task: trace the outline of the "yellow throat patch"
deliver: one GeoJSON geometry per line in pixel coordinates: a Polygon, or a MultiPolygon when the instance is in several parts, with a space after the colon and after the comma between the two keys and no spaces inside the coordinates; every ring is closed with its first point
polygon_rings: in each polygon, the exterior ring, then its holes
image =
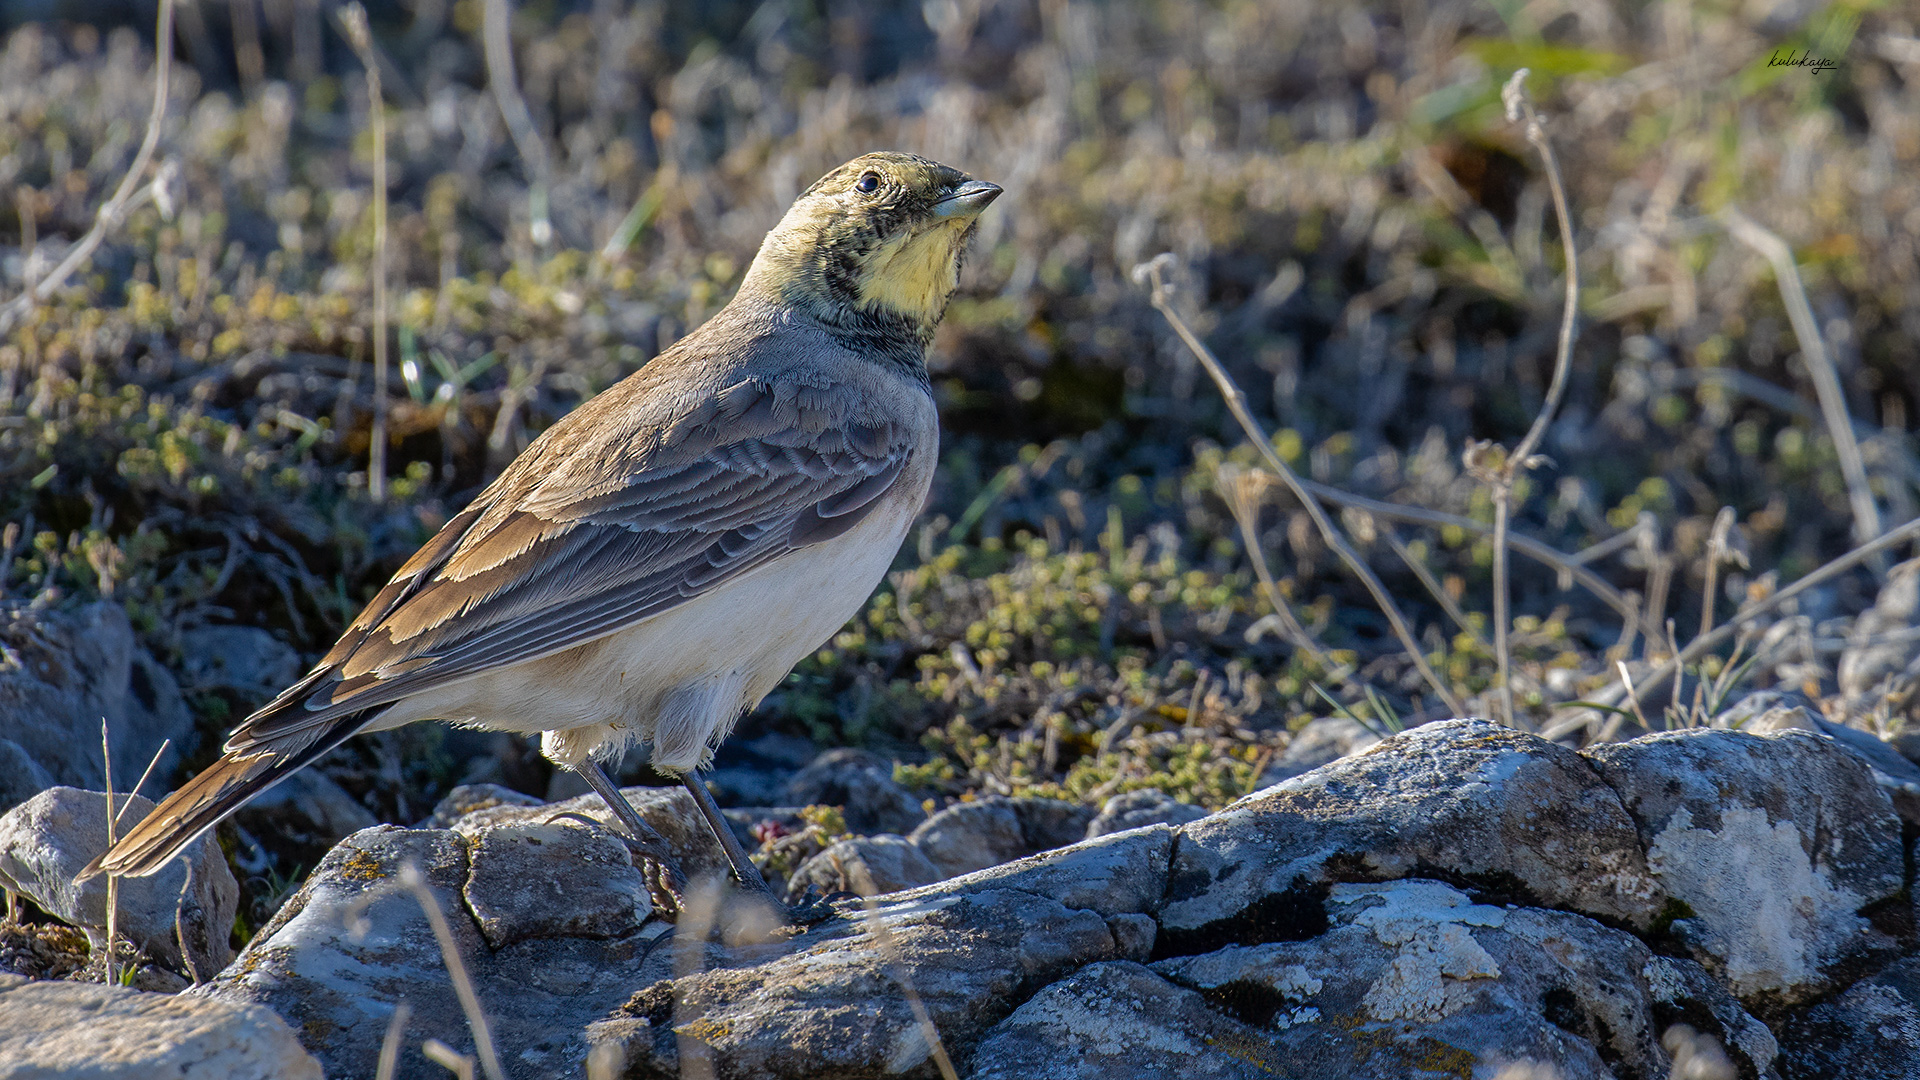
{"type": "Polygon", "coordinates": [[[940,317],[957,283],[958,268],[957,249],[965,240],[971,220],[941,221],[924,228],[892,238],[866,260],[859,286],[859,300],[862,308],[885,307],[920,322],[931,323],[940,317]]]}

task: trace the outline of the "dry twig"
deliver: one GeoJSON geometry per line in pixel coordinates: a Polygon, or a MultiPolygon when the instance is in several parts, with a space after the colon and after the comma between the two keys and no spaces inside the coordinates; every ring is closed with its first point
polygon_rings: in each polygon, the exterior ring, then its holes
{"type": "Polygon", "coordinates": [[[138,186],[152,159],[160,137],[170,87],[175,0],[160,0],[156,24],[155,91],[146,132],[134,159],[111,198],[98,211],[92,228],[70,247],[61,261],[34,285],[0,309],[0,335],[9,332],[18,321],[47,299],[87,260],[128,212],[150,199],[161,198],[163,210],[167,205],[165,194],[166,171],[145,187],[138,186]]]}
{"type": "Polygon", "coordinates": [[[546,144],[533,123],[532,116],[518,87],[511,46],[509,0],[484,0],[482,34],[489,86],[516,147],[529,169],[530,236],[536,246],[545,247],[553,240],[549,206],[552,173],[551,158],[546,144]]]}
{"type": "Polygon", "coordinates": [[[369,104],[369,122],[373,138],[372,184],[373,188],[373,258],[372,263],[374,376],[373,385],[373,417],[368,466],[369,495],[377,502],[385,500],[388,415],[388,355],[387,224],[388,209],[386,127],[380,69],[365,10],[357,0],[340,9],[339,15],[348,39],[364,67],[369,104]]]}
{"type": "Polygon", "coordinates": [[[1173,259],[1168,253],[1134,268],[1135,281],[1151,286],[1150,301],[1209,373],[1243,431],[1261,453],[1268,465],[1287,485],[1311,517],[1325,541],[1365,585],[1424,680],[1454,716],[1464,715],[1461,705],[1428,662],[1404,617],[1373,571],[1347,541],[1313,493],[1275,452],[1270,438],[1252,414],[1237,383],[1173,308],[1164,276],[1164,266],[1173,259]]]}
{"type": "Polygon", "coordinates": [[[1766,258],[1771,264],[1808,372],[1814,383],[1825,423],[1837,454],[1848,491],[1855,524],[1855,539],[1863,544],[1880,536],[1881,523],[1840,381],[1813,314],[1789,246],[1784,240],[1731,206],[1720,215],[1730,234],[1766,258]]]}
{"type": "Polygon", "coordinates": [[[1467,467],[1491,486],[1494,504],[1493,553],[1493,619],[1501,721],[1511,727],[1515,722],[1513,693],[1511,681],[1509,547],[1513,489],[1521,475],[1545,460],[1534,455],[1563,398],[1570,370],[1577,321],[1579,277],[1576,244],[1562,178],[1542,121],[1525,92],[1526,67],[1518,69],[1502,91],[1509,121],[1525,121],[1525,136],[1541,155],[1559,225],[1566,261],[1565,298],[1554,367],[1545,401],[1521,443],[1510,454],[1485,443],[1471,443],[1466,453],[1467,467]]]}

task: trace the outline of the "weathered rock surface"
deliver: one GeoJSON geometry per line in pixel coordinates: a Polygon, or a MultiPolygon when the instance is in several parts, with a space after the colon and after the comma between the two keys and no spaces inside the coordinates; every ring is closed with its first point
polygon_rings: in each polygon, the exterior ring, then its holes
{"type": "Polygon", "coordinates": [[[1864,712],[1869,698],[1908,697],[1920,678],[1920,558],[1901,563],[1890,570],[1874,605],[1855,619],[1848,633],[1848,642],[1836,666],[1837,682],[1850,715],[1864,712]]]}
{"type": "Polygon", "coordinates": [[[1157,824],[1182,825],[1206,816],[1206,811],[1201,807],[1179,802],[1158,789],[1147,788],[1110,797],[1102,806],[1099,813],[1087,824],[1086,835],[1089,839],[1131,829],[1157,824]]]}
{"type": "Polygon", "coordinates": [[[319,769],[309,768],[298,771],[251,801],[234,815],[236,823],[256,835],[273,834],[285,844],[323,850],[347,836],[378,823],[373,813],[319,769]]]}
{"type": "Polygon", "coordinates": [[[428,819],[420,824],[420,828],[447,828],[466,815],[502,806],[535,807],[544,805],[543,800],[494,783],[461,784],[450,790],[436,805],[428,819]]]}
{"type": "Polygon", "coordinates": [[[194,721],[171,674],[136,646],[131,626],[118,603],[101,602],[70,610],[43,610],[21,605],[0,606],[0,717],[6,718],[6,733],[58,783],[99,790],[106,786],[100,746],[102,718],[110,725],[116,788],[129,787],[140,776],[165,739],[173,742],[156,767],[156,777],[168,777],[194,746],[194,721]]]}
{"type": "Polygon", "coordinates": [[[795,939],[785,954],[756,965],[713,969],[655,984],[633,995],[616,1016],[593,1026],[592,1041],[618,1043],[624,1052],[628,1077],[677,1077],[699,1059],[718,1077],[811,1078],[930,1074],[931,1046],[907,998],[911,986],[946,1045],[968,1048],[1035,990],[1085,964],[1116,957],[1115,936],[1099,915],[1018,890],[985,889],[883,905],[875,915],[835,922],[795,939]]]}
{"type": "MultiPolygon", "coordinates": [[[[85,931],[96,950],[105,946],[107,919],[107,880],[101,875],[76,885],[74,878],[89,861],[107,848],[107,801],[104,793],[55,786],[0,816],[0,885],[25,895],[44,911],[85,931]]],[[[204,837],[163,870],[151,877],[120,880],[117,932],[149,956],[176,970],[188,965],[205,977],[225,966],[232,956],[228,940],[238,903],[238,885],[218,847],[204,837]],[[181,936],[185,936],[187,953],[181,951],[181,936]]],[[[126,807],[121,826],[128,829],[152,810],[153,802],[141,796],[116,798],[115,807],[126,807]]]]}
{"type": "Polygon", "coordinates": [[[1899,821],[1866,764],[1829,738],[1793,729],[1768,736],[1704,729],[1653,735],[1585,752],[1630,810],[1646,846],[1648,867],[1676,903],[1672,932],[1751,1007],[1791,1004],[1828,991],[1898,946],[1859,912],[1894,897],[1906,887],[1899,821]]]}
{"type": "Polygon", "coordinates": [[[268,1080],[322,1080],[321,1065],[303,1049],[286,1023],[269,1009],[185,996],[164,995],[95,984],[63,982],[32,982],[0,973],[0,1080],[268,1080]]]}
{"type": "Polygon", "coordinates": [[[792,777],[785,787],[784,802],[794,805],[839,805],[850,830],[863,834],[888,833],[907,834],[928,817],[919,800],[893,780],[893,763],[868,751],[849,748],[828,750],[792,777]]]}
{"type": "Polygon", "coordinates": [[[303,671],[297,651],[261,628],[247,626],[223,625],[194,628],[181,634],[182,673],[194,690],[223,689],[235,691],[246,699],[264,701],[297,680],[303,671]]]}
{"type": "Polygon", "coordinates": [[[55,786],[55,782],[49,773],[18,744],[9,739],[0,738],[0,812],[10,809],[48,788],[55,786]]]}
{"type": "Polygon", "coordinates": [[[631,861],[626,845],[609,832],[568,820],[550,824],[512,823],[468,829],[470,872],[462,893],[489,946],[497,950],[532,938],[621,938],[637,932],[652,910],[644,879],[631,861]]]}
{"type": "MultiPolygon", "coordinates": [[[[689,881],[709,877],[726,877],[730,871],[723,855],[688,792],[679,787],[628,787],[621,790],[636,812],[661,835],[689,881]]],[[[517,823],[543,823],[574,815],[588,817],[614,832],[618,829],[613,813],[597,794],[590,793],[557,802],[524,802],[507,798],[451,819],[447,826],[469,832],[486,825],[517,823]]],[[[754,843],[739,823],[729,819],[743,843],[754,843]]]]}
{"type": "Polygon", "coordinates": [[[1271,786],[1335,761],[1367,750],[1382,741],[1380,736],[1351,718],[1336,716],[1318,718],[1309,722],[1295,734],[1280,757],[1270,764],[1258,780],[1261,787],[1271,786]]]}
{"type": "Polygon", "coordinates": [[[1868,765],[1877,784],[1888,794],[1896,812],[1909,826],[1920,827],[1920,768],[1890,744],[1869,732],[1827,720],[1803,694],[1770,690],[1750,694],[1714,720],[1713,727],[1735,729],[1760,736],[1787,730],[1800,730],[1828,736],[1868,765]]]}
{"type": "Polygon", "coordinates": [[[1330,932],[1310,941],[1229,947],[1209,954],[1164,960],[1148,968],[1121,963],[1095,965],[1042,991],[983,1039],[973,1061],[975,1078],[1247,1077],[1276,1075],[1308,1080],[1490,1075],[1503,1065],[1527,1061],[1553,1065],[1564,1080],[1609,1080],[1620,1075],[1665,1077],[1672,1062],[1660,1041],[1666,1015],[1702,1016],[1751,1076],[1772,1076],[1773,1037],[1689,961],[1657,957],[1635,938],[1569,913],[1473,904],[1463,893],[1436,881],[1408,880],[1378,885],[1335,885],[1327,902],[1330,932]]]}
{"type": "Polygon", "coordinates": [[[623,911],[610,895],[637,879],[621,844],[556,836],[596,854],[567,864],[543,857],[524,841],[545,836],[538,829],[594,831],[565,821],[548,827],[517,823],[473,827],[474,843],[465,832],[377,827],[351,836],[333,851],[234,963],[212,983],[189,992],[221,1001],[263,1004],[288,1019],[331,1076],[370,1076],[395,1004],[405,999],[413,1008],[399,1077],[443,1077],[446,1072],[417,1053],[422,1040],[434,1037],[470,1055],[474,1044],[432,930],[416,896],[396,885],[406,863],[419,867],[432,900],[445,917],[501,1050],[516,1077],[577,1077],[585,1053],[584,1026],[621,1004],[644,980],[638,968],[650,938],[635,933],[610,938],[646,904],[645,890],[637,890],[623,911]],[[544,896],[550,909],[544,917],[533,902],[544,896]],[[502,946],[490,947],[483,925],[502,946]],[[569,902],[552,900],[556,885],[569,902]]]}
{"type": "Polygon", "coordinates": [[[1321,900],[1332,883],[1440,874],[1495,896],[1579,911],[1620,924],[1651,927],[1666,898],[1647,867],[1633,823],[1616,795],[1577,753],[1544,740],[1482,721],[1451,721],[1414,728],[1361,753],[1245,798],[1219,813],[1183,828],[1160,925],[1164,946],[1184,951],[1314,936],[1325,928],[1321,900]]]}
{"type": "Polygon", "coordinates": [[[1041,798],[992,796],[975,801],[954,804],[926,820],[908,837],[944,876],[960,875],[1075,842],[1083,837],[1094,815],[1090,808],[1067,802],[1041,798]]]}
{"type": "Polygon", "coordinates": [[[842,839],[804,862],[788,880],[788,895],[798,897],[810,886],[822,895],[851,892],[864,896],[872,896],[939,882],[943,876],[916,845],[898,835],[882,835],[842,839]]]}
{"type": "Polygon", "coordinates": [[[1920,1075],[1920,957],[1909,957],[1850,987],[1840,995],[1792,1016],[1781,1026],[1782,1074],[1789,1080],[1828,1080],[1845,1076],[1848,1080],[1907,1080],[1920,1075]]]}

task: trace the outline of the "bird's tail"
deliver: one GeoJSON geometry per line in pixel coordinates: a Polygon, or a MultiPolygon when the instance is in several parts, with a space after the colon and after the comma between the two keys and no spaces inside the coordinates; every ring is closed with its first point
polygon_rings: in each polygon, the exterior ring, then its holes
{"type": "Polygon", "coordinates": [[[144,877],[158,872],[178,853],[253,798],[344,742],[363,726],[364,714],[333,722],[322,738],[300,747],[279,751],[264,747],[242,755],[230,752],[159,803],[155,809],[82,870],[75,880],[83,881],[102,872],[125,877],[144,877]]]}

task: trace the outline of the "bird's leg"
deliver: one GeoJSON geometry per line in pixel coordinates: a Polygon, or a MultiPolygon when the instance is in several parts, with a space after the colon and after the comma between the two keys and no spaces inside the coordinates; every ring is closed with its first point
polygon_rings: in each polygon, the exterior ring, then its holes
{"type": "Polygon", "coordinates": [[[776,897],[734,833],[696,772],[688,771],[681,779],[726,855],[734,876],[746,891],[762,898],[789,924],[802,925],[820,921],[836,913],[829,905],[810,899],[789,907],[776,897]]]}
{"type": "Polygon", "coordinates": [[[573,767],[601,798],[621,824],[644,860],[653,864],[658,873],[649,874],[642,868],[657,906],[678,911],[685,889],[685,880],[665,839],[642,819],[599,764],[589,758],[573,767]]]}

